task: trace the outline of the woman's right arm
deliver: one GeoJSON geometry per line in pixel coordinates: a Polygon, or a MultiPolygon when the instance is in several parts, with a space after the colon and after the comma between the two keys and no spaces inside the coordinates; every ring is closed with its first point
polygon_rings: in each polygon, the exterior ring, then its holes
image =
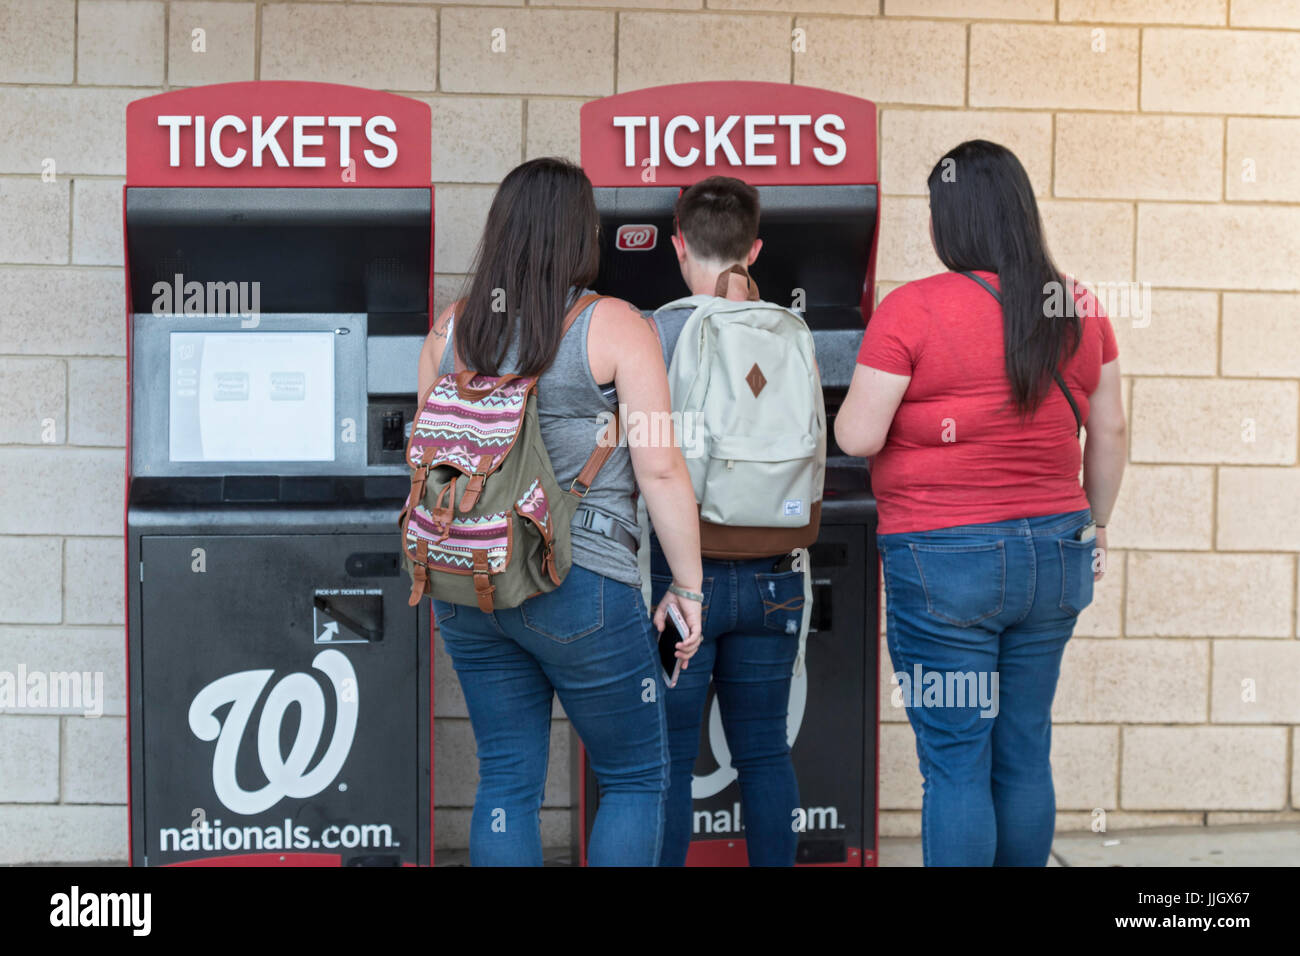
{"type": "MultiPolygon", "coordinates": [[[[1127,456],[1126,424],[1122,400],[1122,387],[1118,358],[1102,365],[1098,386],[1089,397],[1090,409],[1086,424],[1086,440],[1083,459],[1083,485],[1094,520],[1099,526],[1096,547],[1104,553],[1107,547],[1106,530],[1103,526],[1107,525],[1119,491],[1127,456]]],[[[1094,580],[1100,580],[1104,572],[1104,560],[1102,568],[1094,573],[1094,580]]]]}
{"type": "MultiPolygon", "coordinates": [[[[599,383],[613,379],[625,419],[641,420],[649,426],[638,430],[651,438],[649,442],[629,443],[633,471],[675,583],[687,590],[701,592],[702,577],[697,508],[692,483],[673,431],[669,388],[659,338],[641,313],[621,299],[605,298],[595,306],[588,343],[592,371],[599,383]]],[[[678,606],[691,630],[691,653],[698,644],[702,606],[669,592],[664,601],[678,606]]],[[[662,629],[665,606],[662,602],[655,615],[656,626],[662,629]]]]}
{"type": "Polygon", "coordinates": [[[455,304],[449,306],[440,314],[427,335],[419,356],[417,378],[417,400],[423,397],[438,377],[437,370],[440,364],[447,343],[448,327],[455,304]]]}

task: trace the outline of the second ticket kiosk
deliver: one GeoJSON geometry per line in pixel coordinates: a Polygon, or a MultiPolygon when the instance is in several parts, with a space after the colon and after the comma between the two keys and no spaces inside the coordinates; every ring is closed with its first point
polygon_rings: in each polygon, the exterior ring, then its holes
{"type": "MultiPolygon", "coordinates": [[[[595,288],[648,310],[687,294],[669,238],[674,229],[673,208],[681,189],[713,174],[736,176],[759,188],[763,249],[751,271],[764,298],[801,312],[813,332],[828,417],[828,458],[820,538],[810,550],[814,598],[804,669],[792,682],[788,727],[803,812],[796,862],[807,865],[874,865],[876,861],[879,615],[876,515],[864,461],[843,455],[833,442],[833,422],[851,378],[866,318],[871,314],[879,203],[875,104],[855,97],[794,85],[752,82],[705,82],[644,89],[589,102],[581,110],[581,160],[595,188],[602,229],[601,272],[595,288]]],[[[744,822],[736,771],[731,764],[716,700],[710,690],[693,781],[693,835],[687,865],[745,865],[744,822]]],[[[598,785],[575,738],[575,861],[585,862],[586,842],[599,800],[598,785]]]]}
{"type": "Polygon", "coordinates": [[[134,101],[127,108],[127,179],[124,193],[127,293],[128,437],[125,519],[128,683],[130,859],[135,865],[407,865],[432,862],[432,681],[429,605],[411,608],[398,559],[397,517],[410,486],[402,453],[416,398],[416,362],[430,319],[432,255],[429,106],[408,98],[330,83],[251,82],[185,89],[134,101]]]}

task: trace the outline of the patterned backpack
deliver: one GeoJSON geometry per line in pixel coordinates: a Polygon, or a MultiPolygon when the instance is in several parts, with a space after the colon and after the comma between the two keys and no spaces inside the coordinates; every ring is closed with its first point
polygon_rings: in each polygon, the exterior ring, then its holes
{"type": "MultiPolygon", "coordinates": [[[[558,588],[571,567],[570,525],[581,500],[617,444],[619,424],[616,415],[567,493],[560,490],[541,436],[536,405],[537,378],[511,374],[491,376],[464,369],[455,354],[455,372],[440,376],[422,398],[407,446],[406,459],[411,469],[411,489],[400,517],[403,565],[413,581],[408,604],[416,606],[424,594],[453,604],[476,605],[484,612],[518,606],[532,596],[558,588]]],[[[566,334],[580,313],[602,296],[591,294],[579,298],[566,316],[563,328],[566,334]]]]}

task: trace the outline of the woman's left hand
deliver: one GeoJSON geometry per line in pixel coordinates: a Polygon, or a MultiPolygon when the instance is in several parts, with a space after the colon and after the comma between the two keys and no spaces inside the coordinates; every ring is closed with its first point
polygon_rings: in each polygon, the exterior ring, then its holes
{"type": "Polygon", "coordinates": [[[656,630],[661,634],[667,622],[667,609],[670,605],[675,606],[688,626],[690,632],[684,640],[677,642],[675,656],[682,661],[682,670],[687,669],[689,660],[698,649],[702,641],[701,614],[701,603],[683,598],[670,591],[665,593],[653,616],[653,620],[656,630]]]}

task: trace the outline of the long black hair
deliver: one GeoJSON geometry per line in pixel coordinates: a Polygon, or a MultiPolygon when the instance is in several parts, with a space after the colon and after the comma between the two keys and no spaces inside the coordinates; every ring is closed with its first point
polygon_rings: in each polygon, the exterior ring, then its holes
{"type": "Polygon", "coordinates": [[[485,374],[498,374],[509,347],[518,332],[518,372],[526,376],[538,376],[552,365],[560,344],[570,288],[583,289],[595,280],[599,267],[598,220],[591,183],[580,167],[560,158],[538,158],[520,164],[503,179],[493,199],[475,259],[474,274],[462,305],[456,309],[454,344],[465,366],[485,374]]]}
{"type": "Polygon", "coordinates": [[[1082,327],[1070,285],[1054,264],[1045,243],[1039,211],[1029,179],[1019,159],[1007,148],[981,139],[961,143],[942,157],[927,177],[935,252],[946,267],[954,271],[986,270],[998,274],[1002,304],[1005,364],[1013,404],[1022,417],[1028,417],[1040,404],[1059,366],[1078,348],[1082,327]]]}

